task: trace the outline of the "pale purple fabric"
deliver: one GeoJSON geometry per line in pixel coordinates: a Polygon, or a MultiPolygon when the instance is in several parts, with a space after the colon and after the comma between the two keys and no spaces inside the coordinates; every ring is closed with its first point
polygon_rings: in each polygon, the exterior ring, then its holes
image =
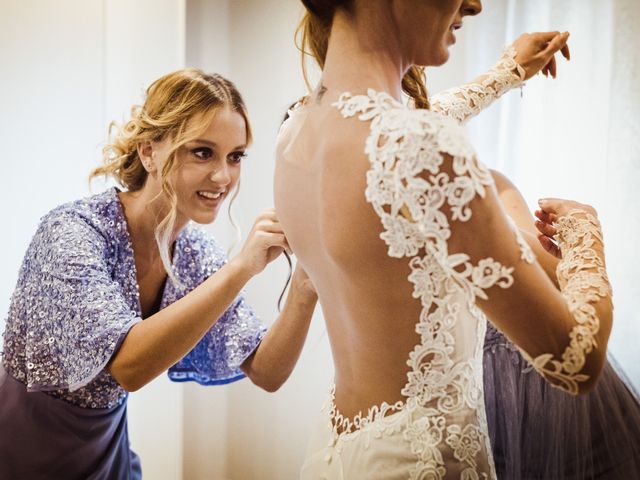
{"type": "Polygon", "coordinates": [[[498,478],[512,480],[615,480],[640,479],[640,405],[637,395],[628,384],[623,381],[610,362],[606,365],[594,390],[586,395],[573,396],[553,387],[531,368],[511,343],[488,323],[484,354],[484,391],[489,431],[498,478]]]}
{"type": "MultiPolygon", "coordinates": [[[[11,303],[5,329],[2,361],[4,382],[0,392],[0,479],[59,478],[87,478],[114,479],[139,477],[139,462],[129,448],[126,424],[126,392],[111,376],[105,367],[122,342],[131,327],[142,320],[133,251],[123,210],[116,189],[110,189],[100,194],[60,206],[43,218],[25,255],[11,303]]],[[[242,294],[233,303],[194,349],[169,371],[170,379],[178,381],[192,380],[207,385],[228,383],[244,377],[239,365],[255,350],[266,330],[245,301],[242,294]]],[[[180,234],[174,247],[173,267],[181,285],[167,281],[163,292],[161,309],[181,298],[226,264],[226,256],[212,237],[199,227],[189,224],[180,234]]]]}
{"type": "Polygon", "coordinates": [[[41,480],[61,479],[70,480],[136,480],[141,478],[140,462],[136,454],[130,450],[127,431],[126,401],[112,408],[96,409],[79,407],[41,392],[27,392],[25,385],[8,376],[0,364],[0,479],[41,480]]]}

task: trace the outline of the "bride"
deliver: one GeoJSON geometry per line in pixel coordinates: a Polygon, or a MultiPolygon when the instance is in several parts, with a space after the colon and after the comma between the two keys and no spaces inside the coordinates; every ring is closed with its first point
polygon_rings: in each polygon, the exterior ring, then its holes
{"type": "MultiPolygon", "coordinates": [[[[519,348],[525,357],[549,382],[575,395],[592,389],[605,363],[612,313],[610,290],[605,270],[602,237],[594,208],[560,199],[542,199],[539,206],[546,215],[554,215],[563,256],[559,266],[559,293],[521,235],[502,210],[490,172],[475,158],[474,151],[454,121],[427,109],[428,100],[418,65],[440,65],[448,59],[448,48],[463,17],[479,13],[479,2],[469,0],[377,1],[304,1],[308,11],[305,35],[323,69],[322,81],[310,98],[293,110],[280,135],[275,186],[276,208],[289,242],[317,289],[326,320],[335,363],[335,386],[302,470],[302,478],[495,478],[484,411],[482,385],[482,351],[487,317],[519,348]],[[415,108],[407,108],[399,101],[403,91],[413,98],[415,108]]],[[[545,43],[544,53],[556,52],[566,45],[567,36],[558,34],[545,43]]]]}

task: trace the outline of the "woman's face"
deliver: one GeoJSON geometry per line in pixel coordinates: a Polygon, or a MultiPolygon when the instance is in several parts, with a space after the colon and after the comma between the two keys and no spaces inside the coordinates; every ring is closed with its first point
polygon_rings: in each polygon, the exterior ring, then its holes
{"type": "Polygon", "coordinates": [[[395,0],[393,4],[393,13],[397,27],[403,36],[403,49],[409,61],[413,64],[424,66],[436,66],[444,64],[449,58],[449,47],[454,44],[456,40],[454,31],[462,27],[463,17],[480,13],[482,9],[481,0],[395,0]]]}
{"type": "MultiPolygon", "coordinates": [[[[225,107],[217,111],[208,126],[198,138],[181,146],[176,153],[176,164],[172,174],[171,181],[177,196],[177,210],[180,218],[192,220],[197,223],[206,224],[214,221],[223,202],[237,184],[240,176],[241,162],[247,147],[246,125],[243,115],[225,107]]],[[[155,157],[160,171],[161,166],[167,158],[170,147],[169,141],[165,140],[154,145],[155,157]]]]}

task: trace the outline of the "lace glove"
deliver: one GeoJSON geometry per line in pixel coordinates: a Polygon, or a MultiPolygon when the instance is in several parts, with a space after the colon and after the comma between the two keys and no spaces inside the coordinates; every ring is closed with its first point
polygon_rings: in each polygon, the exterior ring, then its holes
{"type": "Polygon", "coordinates": [[[459,122],[464,123],[476,115],[508,91],[515,87],[522,86],[526,75],[524,68],[515,61],[517,52],[513,46],[509,46],[504,50],[499,62],[485,74],[468,84],[446,90],[432,97],[431,102],[432,109],[459,122]]]}
{"type": "Polygon", "coordinates": [[[593,215],[583,210],[573,209],[555,223],[557,233],[555,237],[562,253],[562,259],[557,267],[557,276],[562,294],[566,300],[570,311],[576,323],[569,335],[570,342],[559,361],[550,354],[543,354],[533,358],[521,351],[524,358],[541,374],[551,380],[554,385],[574,395],[578,393],[578,383],[588,380],[589,376],[581,372],[586,362],[586,355],[597,346],[596,337],[600,328],[600,321],[594,304],[602,298],[611,299],[612,291],[605,268],[603,239],[599,220],[593,215]]]}

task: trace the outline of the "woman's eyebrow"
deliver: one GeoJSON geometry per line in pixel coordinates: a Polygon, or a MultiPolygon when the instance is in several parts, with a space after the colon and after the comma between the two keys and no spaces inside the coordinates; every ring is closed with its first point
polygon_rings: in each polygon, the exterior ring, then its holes
{"type": "Polygon", "coordinates": [[[206,144],[213,147],[217,147],[217,144],[214,142],[204,139],[194,139],[196,140],[192,140],[192,142],[206,144]]]}
{"type": "MultiPolygon", "coordinates": [[[[195,139],[191,141],[195,143],[200,143],[208,145],[214,148],[218,146],[216,143],[209,140],[203,139],[195,139]]],[[[248,147],[247,146],[246,144],[242,144],[233,148],[232,150],[244,150],[248,147]]]]}

